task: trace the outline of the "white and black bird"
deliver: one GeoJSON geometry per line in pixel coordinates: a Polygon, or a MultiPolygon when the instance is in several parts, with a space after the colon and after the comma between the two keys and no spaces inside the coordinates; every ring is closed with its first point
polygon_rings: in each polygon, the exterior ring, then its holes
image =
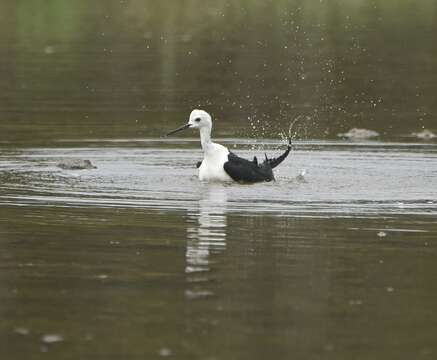
{"type": "Polygon", "coordinates": [[[229,151],[225,146],[212,142],[211,138],[212,122],[211,116],[205,111],[196,109],[191,112],[188,123],[179,128],[168,133],[167,136],[189,128],[199,129],[202,149],[204,154],[203,160],[197,164],[199,171],[199,179],[202,181],[234,181],[247,183],[251,183],[275,180],[272,169],[279,165],[288,155],[291,149],[291,139],[289,139],[287,149],[283,154],[276,158],[268,158],[265,154],[265,160],[259,164],[256,157],[251,161],[244,159],[229,151]]]}

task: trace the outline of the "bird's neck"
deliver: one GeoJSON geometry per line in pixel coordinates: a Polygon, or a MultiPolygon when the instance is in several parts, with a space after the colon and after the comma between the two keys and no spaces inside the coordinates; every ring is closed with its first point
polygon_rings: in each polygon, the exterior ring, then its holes
{"type": "Polygon", "coordinates": [[[206,152],[212,143],[211,138],[211,128],[207,127],[203,127],[199,129],[201,130],[200,131],[201,145],[204,152],[206,152]]]}

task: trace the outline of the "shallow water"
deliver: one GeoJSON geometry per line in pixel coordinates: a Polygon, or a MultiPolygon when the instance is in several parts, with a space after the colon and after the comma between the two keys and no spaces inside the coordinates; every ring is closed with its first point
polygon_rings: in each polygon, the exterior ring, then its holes
{"type": "Polygon", "coordinates": [[[165,1],[148,0],[72,1],[0,1],[0,359],[105,359],[290,359],[436,359],[436,322],[437,145],[435,138],[420,142],[417,134],[437,134],[436,1],[339,0],[165,1]],[[281,151],[277,139],[298,119],[292,130],[295,139],[328,139],[332,141],[297,141],[292,156],[277,170],[275,183],[251,185],[200,184],[194,166],[201,156],[197,139],[162,139],[158,137],[185,122],[192,108],[202,107],[214,116],[214,135],[241,155],[262,157],[265,149],[270,155],[281,151]],[[74,157],[90,159],[98,169],[67,172],[55,166],[59,160],[74,157]],[[375,142],[334,142],[355,127],[378,132],[375,142]]]}
{"type": "MultiPolygon", "coordinates": [[[[218,359],[302,358],[309,359],[390,359],[435,358],[437,350],[435,341],[437,318],[435,314],[437,269],[435,265],[437,224],[437,143],[343,142],[296,142],[291,157],[276,170],[277,182],[252,185],[199,183],[194,165],[201,157],[197,139],[94,140],[83,141],[59,140],[54,147],[21,148],[3,147],[0,156],[0,304],[0,347],[7,359],[40,358],[66,359],[89,358],[139,359],[160,357],[218,359]],[[98,169],[67,172],[56,167],[58,160],[69,157],[89,158],[98,169]]],[[[265,139],[254,145],[243,139],[223,139],[223,143],[246,157],[276,154],[281,151],[276,141],[265,139]]]]}

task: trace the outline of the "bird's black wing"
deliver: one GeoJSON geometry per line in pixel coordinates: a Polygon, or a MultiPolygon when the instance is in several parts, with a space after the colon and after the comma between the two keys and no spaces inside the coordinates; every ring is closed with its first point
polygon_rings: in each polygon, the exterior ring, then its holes
{"type": "Polygon", "coordinates": [[[269,163],[265,161],[260,165],[258,165],[257,161],[250,161],[240,157],[230,152],[228,156],[228,161],[224,165],[224,169],[229,176],[235,181],[239,182],[252,183],[266,181],[270,181],[274,180],[272,169],[269,163]]]}
{"type": "Polygon", "coordinates": [[[289,154],[291,150],[291,138],[289,138],[287,149],[283,154],[276,158],[269,159],[266,154],[265,160],[260,164],[255,156],[252,162],[229,152],[228,160],[224,165],[224,169],[226,172],[234,181],[250,183],[275,180],[272,169],[279,165],[289,154]]]}

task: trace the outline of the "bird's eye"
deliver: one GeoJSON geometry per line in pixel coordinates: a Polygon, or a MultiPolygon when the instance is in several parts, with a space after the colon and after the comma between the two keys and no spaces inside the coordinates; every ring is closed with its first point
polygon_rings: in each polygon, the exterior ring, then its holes
{"type": "Polygon", "coordinates": [[[196,122],[200,122],[202,120],[200,118],[196,118],[195,121],[196,122]]]}

